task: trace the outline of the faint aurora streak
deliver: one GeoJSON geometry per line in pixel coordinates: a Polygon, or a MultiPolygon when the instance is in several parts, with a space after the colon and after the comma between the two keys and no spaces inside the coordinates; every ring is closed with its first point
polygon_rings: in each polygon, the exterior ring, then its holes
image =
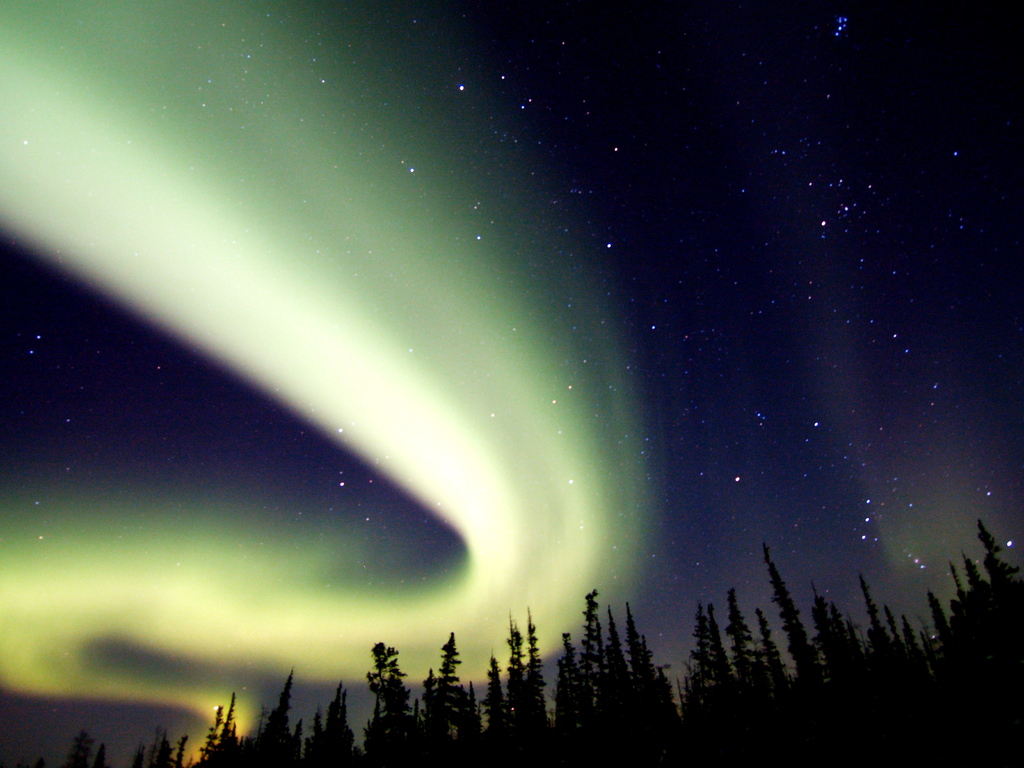
{"type": "MultiPolygon", "coordinates": [[[[584,330],[578,343],[550,307],[565,304],[555,244],[514,221],[501,222],[478,241],[473,202],[497,198],[499,188],[535,201],[516,173],[497,164],[486,183],[455,163],[448,133],[471,138],[478,124],[433,129],[416,115],[392,116],[367,104],[392,75],[359,68],[310,40],[371,33],[338,19],[287,16],[287,4],[259,10],[239,2],[217,15],[205,3],[156,2],[140,10],[101,0],[92,3],[4,2],[0,27],[0,226],[30,243],[53,265],[235,371],[338,443],[368,460],[457,531],[467,550],[460,572],[440,577],[429,590],[373,593],[351,575],[345,589],[323,585],[364,547],[339,525],[319,537],[281,530],[258,541],[244,497],[217,508],[193,508],[185,531],[139,489],[64,498],[68,521],[57,541],[39,538],[25,497],[0,490],[0,681],[25,693],[171,703],[202,711],[225,700],[241,667],[320,681],[362,677],[373,642],[395,644],[413,675],[434,661],[440,644],[454,629],[469,675],[483,674],[486,657],[503,646],[509,610],[522,617],[529,605],[549,652],[561,631],[577,623],[583,594],[596,585],[629,584],[644,523],[634,404],[608,309],[598,291],[574,284],[572,324],[584,330]],[[114,644],[212,671],[198,682],[99,663],[96,649],[114,644]],[[419,153],[422,169],[403,160],[419,153]]],[[[429,71],[415,56],[399,67],[410,72],[429,71]]],[[[504,202],[529,222],[531,205],[504,202]]]]}

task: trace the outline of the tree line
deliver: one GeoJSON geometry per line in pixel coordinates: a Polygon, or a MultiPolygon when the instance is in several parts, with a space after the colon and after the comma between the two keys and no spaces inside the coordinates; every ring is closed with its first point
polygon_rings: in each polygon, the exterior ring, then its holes
{"type": "MultiPolygon", "coordinates": [[[[454,633],[442,647],[436,674],[431,668],[418,698],[410,692],[396,649],[380,642],[373,647],[366,680],[375,704],[360,747],[348,720],[347,691],[340,683],[326,711],[318,710],[309,726],[290,720],[291,674],[276,703],[252,735],[238,735],[233,702],[219,709],[193,766],[204,768],[389,768],[435,758],[447,765],[584,765],[624,760],[637,765],[677,765],[696,760],[716,766],[773,758],[799,765],[932,760],[937,765],[1019,765],[1024,673],[1024,583],[980,520],[977,534],[986,552],[980,565],[963,554],[961,566],[949,563],[956,594],[946,607],[931,591],[926,595],[932,625],[917,625],[875,602],[868,584],[859,579],[868,621],[863,627],[816,591],[807,624],[765,545],[763,556],[782,633],[776,635],[765,612],[758,608],[751,623],[739,608],[735,588],[726,594],[724,616],[712,603],[698,604],[694,619],[694,647],[678,676],[656,663],[627,603],[623,634],[610,607],[601,610],[596,590],[586,596],[578,644],[565,632],[550,696],[532,618],[528,615],[525,633],[510,619],[505,667],[492,655],[482,695],[458,678],[459,656],[454,633]]],[[[186,736],[172,744],[164,734],[136,752],[131,768],[186,768],[186,736]]],[[[73,742],[63,768],[108,768],[102,744],[94,754],[90,736],[82,731],[73,742]]]]}

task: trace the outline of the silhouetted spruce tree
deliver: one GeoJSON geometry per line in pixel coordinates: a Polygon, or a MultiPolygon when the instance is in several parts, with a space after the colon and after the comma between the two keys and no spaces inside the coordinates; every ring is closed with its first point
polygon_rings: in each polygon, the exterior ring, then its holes
{"type": "Polygon", "coordinates": [[[168,740],[166,730],[158,731],[150,752],[149,768],[173,768],[173,753],[171,744],[168,740]]]}
{"type": "Polygon", "coordinates": [[[425,737],[426,729],[424,715],[421,709],[421,701],[419,697],[413,699],[413,705],[407,740],[404,747],[406,754],[410,756],[426,754],[428,752],[425,742],[425,737]]]}
{"type": "Polygon", "coordinates": [[[664,726],[664,734],[669,736],[669,731],[673,731],[679,722],[679,712],[673,699],[673,690],[666,671],[670,665],[660,665],[656,668],[655,691],[655,707],[657,714],[656,722],[659,728],[664,726]]]}
{"type": "MultiPolygon", "coordinates": [[[[212,765],[214,752],[216,751],[224,720],[223,714],[224,710],[223,706],[217,706],[214,710],[215,718],[213,724],[208,732],[206,740],[200,750],[200,763],[204,765],[212,765]]],[[[232,709],[234,702],[234,692],[232,695],[232,709]]]]}
{"type": "MultiPolygon", "coordinates": [[[[978,537],[986,551],[983,563],[988,579],[983,576],[976,563],[963,554],[962,559],[966,583],[965,587],[952,563],[950,569],[956,588],[956,597],[950,601],[948,626],[943,628],[939,618],[944,615],[934,598],[929,598],[937,633],[946,636],[940,646],[936,677],[951,701],[972,703],[950,726],[972,731],[999,734],[991,743],[991,764],[1011,764],[1020,757],[1011,755],[1011,747],[1005,746],[1019,740],[1024,720],[1024,708],[1019,697],[1000,696],[1001,691],[1019,690],[1024,680],[1024,582],[1016,576],[1017,570],[1001,560],[994,538],[979,520],[978,537]]],[[[960,759],[967,761],[966,749],[960,759]]]]}
{"type": "Polygon", "coordinates": [[[175,768],[183,768],[184,764],[185,747],[188,740],[188,736],[183,734],[179,739],[176,745],[174,764],[175,768]]]}
{"type": "Polygon", "coordinates": [[[898,659],[898,654],[893,642],[881,621],[878,608],[871,595],[870,589],[862,575],[859,580],[869,618],[869,626],[867,632],[869,669],[881,675],[892,675],[898,659]]]}
{"type": "Polygon", "coordinates": [[[612,725],[615,732],[623,730],[627,709],[630,702],[630,684],[629,673],[620,639],[611,609],[607,607],[608,626],[605,650],[605,663],[600,686],[600,706],[603,721],[612,725]]]}
{"type": "Polygon", "coordinates": [[[640,700],[650,699],[656,675],[652,655],[647,646],[645,638],[638,632],[635,623],[629,604],[626,604],[626,647],[629,658],[629,664],[632,682],[640,700]]]}
{"type": "Polygon", "coordinates": [[[448,641],[442,648],[442,658],[438,676],[434,678],[433,669],[424,683],[424,723],[428,746],[437,749],[443,749],[457,738],[459,725],[466,705],[466,694],[459,682],[457,667],[460,662],[453,632],[448,641]]]}
{"type": "Polygon", "coordinates": [[[741,689],[749,691],[755,684],[754,669],[754,658],[753,637],[738,605],[735,587],[727,592],[728,620],[725,630],[726,635],[730,638],[730,650],[737,681],[741,689]]]}
{"type": "Polygon", "coordinates": [[[850,681],[855,673],[852,653],[847,632],[847,628],[835,605],[827,602],[815,590],[812,617],[816,632],[814,639],[822,664],[823,677],[827,681],[850,681]]]}
{"type": "Polygon", "coordinates": [[[143,744],[139,744],[133,757],[131,768],[144,768],[145,764],[145,747],[143,744]]]}
{"type": "Polygon", "coordinates": [[[919,632],[919,638],[929,671],[933,678],[937,678],[941,674],[939,657],[937,653],[938,647],[938,636],[925,625],[919,632]]]}
{"type": "Polygon", "coordinates": [[[983,565],[988,577],[987,587],[984,591],[983,617],[980,622],[985,644],[989,647],[991,672],[998,676],[1004,676],[1008,686],[1013,681],[1024,681],[1024,665],[1020,664],[1021,650],[1024,646],[1024,581],[1017,575],[1020,569],[1004,562],[998,554],[1002,551],[981,520],[977,520],[978,536],[985,550],[983,565]]]}
{"type": "MultiPolygon", "coordinates": [[[[834,604],[827,601],[812,588],[814,595],[812,618],[816,632],[814,642],[820,661],[821,686],[809,704],[816,710],[812,733],[804,738],[809,741],[827,744],[839,742],[846,738],[850,730],[869,726],[873,710],[864,697],[866,686],[862,657],[853,652],[859,643],[851,634],[847,622],[834,604]]],[[[849,755],[851,763],[855,756],[849,755]]]]}
{"type": "Polygon", "coordinates": [[[638,632],[629,604],[626,605],[626,648],[629,658],[631,692],[629,698],[629,711],[627,720],[641,759],[651,762],[661,759],[669,739],[675,737],[675,729],[678,724],[678,714],[672,696],[671,685],[663,668],[655,668],[652,655],[647,645],[646,638],[638,632]]]}
{"type": "Polygon", "coordinates": [[[597,703],[596,697],[600,678],[603,672],[605,662],[602,632],[598,611],[597,590],[593,590],[585,597],[584,624],[579,661],[580,679],[580,689],[579,710],[585,728],[595,724],[596,707],[597,703]]]}
{"type": "Polygon", "coordinates": [[[419,706],[419,699],[414,704],[414,716],[418,729],[424,733],[428,738],[433,739],[436,728],[434,721],[436,710],[435,702],[436,696],[437,680],[431,667],[427,677],[423,682],[422,711],[419,706]]]}
{"type": "Polygon", "coordinates": [[[918,685],[923,685],[931,679],[929,666],[926,655],[916,633],[914,631],[905,615],[901,617],[901,631],[903,638],[903,643],[906,650],[906,658],[910,675],[918,685]]]}
{"type": "MultiPolygon", "coordinates": [[[[224,707],[221,705],[214,708],[214,722],[207,734],[206,739],[200,749],[199,765],[206,766],[216,766],[225,765],[226,761],[222,759],[220,746],[225,729],[224,707]]],[[[235,695],[233,692],[232,697],[229,717],[233,717],[233,713],[235,701],[235,695]]]]}
{"type": "Polygon", "coordinates": [[[522,702],[523,711],[521,734],[529,740],[535,741],[542,736],[547,727],[547,716],[545,694],[545,681],[543,675],[543,660],[539,651],[539,645],[535,626],[532,620],[532,615],[528,610],[528,618],[526,642],[527,646],[527,655],[522,702]]]}
{"type": "Polygon", "coordinates": [[[951,602],[951,626],[957,637],[958,663],[962,675],[971,676],[986,674],[984,670],[989,666],[991,650],[988,642],[994,639],[992,628],[992,601],[991,586],[982,576],[976,564],[963,553],[961,554],[967,585],[965,589],[953,569],[957,587],[958,599],[951,602]]]}
{"type": "Polygon", "coordinates": [[[677,737],[678,715],[672,696],[671,685],[663,668],[656,669],[645,637],[638,632],[631,608],[627,602],[626,609],[626,651],[629,663],[627,706],[624,729],[628,735],[633,761],[641,765],[653,765],[666,761],[670,742],[677,737]]]}
{"type": "Polygon", "coordinates": [[[815,650],[808,640],[806,630],[800,619],[798,610],[786,586],[770,556],[770,551],[767,545],[763,545],[764,559],[769,571],[770,580],[773,590],[772,600],[778,605],[783,627],[789,640],[788,650],[795,663],[797,679],[806,684],[815,682],[818,677],[817,661],[815,650]]]}
{"type": "Polygon", "coordinates": [[[692,731],[696,728],[704,729],[710,741],[721,735],[712,736],[706,732],[711,723],[722,724],[725,712],[732,707],[729,697],[732,678],[719,627],[715,618],[713,605],[699,603],[694,628],[695,648],[691,651],[683,705],[684,724],[692,731]]]}
{"type": "Polygon", "coordinates": [[[501,681],[501,671],[497,661],[492,654],[489,661],[487,691],[482,704],[484,713],[487,717],[487,727],[485,733],[488,743],[493,746],[496,742],[503,742],[507,732],[507,709],[501,681]]]}
{"type": "Polygon", "coordinates": [[[707,617],[709,645],[710,668],[712,684],[721,691],[732,683],[732,673],[723,643],[719,626],[715,616],[714,605],[710,602],[707,607],[707,617]]]}
{"type": "Polygon", "coordinates": [[[932,591],[927,592],[927,598],[938,642],[937,655],[941,658],[952,652],[952,638],[947,617],[939,601],[932,591]]]}
{"type": "Polygon", "coordinates": [[[967,594],[964,588],[955,565],[949,560],[949,565],[951,574],[955,587],[956,598],[951,600],[950,609],[952,615],[959,614],[958,607],[962,610],[963,606],[967,601],[967,594]]]}
{"type": "Polygon", "coordinates": [[[833,623],[843,623],[846,629],[845,635],[850,654],[853,669],[862,673],[867,667],[866,656],[864,644],[856,626],[850,617],[844,620],[837,607],[832,605],[829,612],[833,614],[833,623]]]}
{"type": "Polygon", "coordinates": [[[347,722],[347,707],[346,702],[347,692],[343,690],[343,685],[339,684],[334,697],[328,708],[326,722],[320,708],[315,712],[310,736],[306,738],[303,760],[303,764],[309,768],[336,768],[349,765],[352,761],[353,733],[347,722]]]}
{"type": "Polygon", "coordinates": [[[90,760],[92,753],[92,748],[94,741],[90,735],[83,729],[74,737],[63,768],[89,768],[90,760]]]}
{"type": "Polygon", "coordinates": [[[372,719],[366,728],[364,746],[366,757],[371,765],[383,766],[402,765],[408,758],[408,748],[413,724],[409,704],[410,693],[402,681],[405,675],[399,668],[397,650],[378,642],[372,649],[373,669],[366,674],[370,690],[376,696],[372,719]]]}
{"type": "MultiPolygon", "coordinates": [[[[977,675],[980,661],[981,647],[979,631],[982,595],[970,587],[965,589],[956,567],[950,561],[950,570],[956,589],[956,597],[950,601],[949,625],[952,637],[951,652],[947,654],[948,670],[951,675],[963,681],[977,675]]],[[[970,563],[965,556],[964,563],[970,563]]]]}
{"type": "Polygon", "coordinates": [[[704,603],[698,603],[693,634],[695,645],[691,651],[685,683],[685,697],[683,703],[684,719],[694,722],[702,716],[710,703],[709,696],[713,681],[711,668],[710,633],[704,603]]]}
{"type": "Polygon", "coordinates": [[[342,768],[349,765],[353,762],[354,740],[354,734],[348,722],[347,692],[340,681],[334,697],[328,707],[326,721],[324,727],[324,733],[323,752],[326,764],[332,768],[342,768]]]}
{"type": "Polygon", "coordinates": [[[223,707],[218,707],[215,712],[215,721],[200,752],[200,765],[218,768],[231,768],[239,764],[241,757],[241,745],[236,730],[235,713],[236,697],[233,692],[226,716],[223,707]]]}
{"type": "Polygon", "coordinates": [[[990,585],[983,579],[976,563],[961,552],[961,557],[963,562],[968,583],[968,589],[973,599],[986,602],[990,595],[989,594],[990,585]]]}
{"type": "Polygon", "coordinates": [[[510,653],[507,672],[506,694],[509,730],[514,742],[518,744],[521,736],[521,729],[525,722],[526,701],[525,680],[526,668],[524,662],[523,637],[515,622],[510,618],[509,637],[506,641],[509,647],[510,653]]]}
{"type": "Polygon", "coordinates": [[[306,737],[305,742],[303,760],[303,765],[309,768],[317,768],[326,762],[323,755],[324,749],[324,733],[322,709],[318,706],[313,718],[310,735],[306,737]]]}
{"type": "Polygon", "coordinates": [[[887,605],[883,605],[883,612],[886,618],[886,625],[888,629],[888,634],[890,638],[891,647],[896,658],[897,665],[904,666],[907,660],[907,650],[904,644],[895,616],[887,605]]]}
{"type": "Polygon", "coordinates": [[[96,756],[92,764],[92,768],[109,768],[109,767],[106,761],[106,755],[105,744],[101,743],[97,751],[96,756]]]}
{"type": "Polygon", "coordinates": [[[442,660],[439,669],[438,687],[439,697],[446,719],[446,723],[450,735],[454,736],[459,714],[464,707],[465,692],[460,683],[457,668],[461,663],[455,640],[454,633],[451,633],[448,641],[442,648],[442,660]]]}
{"type": "Polygon", "coordinates": [[[1019,594],[1021,582],[1016,576],[1021,569],[1010,565],[999,557],[1000,547],[996,544],[995,539],[985,527],[981,519],[977,519],[978,537],[982,544],[986,553],[983,563],[993,589],[997,596],[1011,592],[1015,592],[1019,594]]]}
{"type": "Polygon", "coordinates": [[[557,677],[555,693],[555,731],[564,739],[571,739],[580,726],[579,696],[581,684],[575,649],[571,641],[570,632],[562,634],[563,644],[563,652],[557,663],[557,677]]]}
{"type": "Polygon", "coordinates": [[[481,725],[480,708],[472,681],[470,681],[464,700],[464,703],[458,716],[457,727],[458,738],[461,745],[470,751],[475,748],[481,737],[481,725]]]}
{"type": "Polygon", "coordinates": [[[302,751],[304,742],[303,733],[304,735],[303,720],[300,718],[296,724],[295,728],[291,736],[290,743],[290,760],[292,765],[300,765],[303,755],[302,751]]]}
{"type": "Polygon", "coordinates": [[[771,630],[766,617],[759,607],[754,611],[758,621],[759,639],[759,646],[755,654],[755,676],[759,682],[758,689],[768,696],[777,696],[789,687],[789,677],[782,662],[780,653],[771,635],[771,630]]]}
{"type": "Polygon", "coordinates": [[[293,673],[290,673],[279,696],[278,705],[269,713],[265,724],[257,736],[255,749],[256,765],[260,768],[282,768],[292,765],[295,761],[295,736],[291,729],[289,718],[291,692],[293,681],[293,673]]]}

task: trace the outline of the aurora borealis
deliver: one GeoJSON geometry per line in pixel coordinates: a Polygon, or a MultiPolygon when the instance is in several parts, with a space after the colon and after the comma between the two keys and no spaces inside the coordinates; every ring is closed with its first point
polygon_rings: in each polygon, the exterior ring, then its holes
{"type": "Polygon", "coordinates": [[[593,356],[586,370],[566,368],[560,326],[542,314],[546,275],[519,278],[503,266],[505,233],[474,229],[470,214],[486,194],[451,180],[460,174],[425,130],[413,148],[386,150],[369,164],[358,159],[369,143],[347,129],[372,117],[343,113],[353,88],[340,64],[296,34],[324,34],[299,23],[287,36],[246,8],[200,22],[201,6],[168,5],[154,36],[132,48],[74,44],[82,26],[118,41],[133,39],[155,10],[131,14],[102,2],[62,19],[65,41],[37,5],[28,5],[4,33],[4,99],[19,117],[5,126],[3,221],[72,278],[88,284],[260,388],[344,449],[355,452],[457,533],[465,553],[425,586],[372,588],[353,565],[371,557],[350,522],[331,521],[280,530],[245,508],[258,502],[246,496],[169,514],[143,488],[69,492],[53,501],[70,521],[60,531],[39,535],[40,520],[25,497],[5,501],[2,672],[5,683],[27,693],[150,700],[207,711],[227,695],[222,681],[197,692],[192,680],[134,679],[95,662],[94,646],[112,642],[200,665],[247,665],[322,682],[361,675],[368,647],[385,634],[418,669],[435,656],[435,637],[455,628],[466,659],[482,668],[508,628],[497,604],[524,616],[529,606],[550,649],[581,596],[610,563],[627,584],[645,510],[632,477],[613,478],[607,469],[630,459],[635,408],[621,375],[614,332],[600,330],[601,301],[583,289],[577,323],[592,325],[593,356]],[[195,84],[201,83],[208,124],[196,128],[195,84]],[[315,74],[303,70],[319,57],[327,59],[315,74]],[[402,152],[424,160],[407,168],[402,152]]]}
{"type": "Polygon", "coordinates": [[[454,630],[466,679],[482,677],[489,654],[502,655],[510,614],[522,623],[529,607],[547,652],[579,624],[583,595],[594,587],[617,609],[628,599],[660,662],[683,667],[696,601],[717,601],[735,586],[745,606],[769,604],[760,546],[767,542],[802,606],[814,589],[856,612],[860,572],[880,599],[915,617],[926,589],[948,594],[947,558],[972,549],[977,516],[1005,543],[1019,536],[1024,493],[1024,322],[1020,249],[1019,47],[999,17],[973,7],[689,3],[624,11],[568,2],[505,10],[478,3],[166,2],[0,2],[0,332],[0,728],[0,759],[14,761],[20,723],[52,711],[108,741],[164,705],[192,729],[237,689],[250,720],[292,668],[308,702],[341,679],[359,689],[375,641],[397,646],[411,681],[420,680],[454,630]]]}

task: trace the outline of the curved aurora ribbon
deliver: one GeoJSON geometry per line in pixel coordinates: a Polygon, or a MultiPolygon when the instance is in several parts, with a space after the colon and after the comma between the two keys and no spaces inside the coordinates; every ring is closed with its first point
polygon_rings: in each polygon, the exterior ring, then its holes
{"type": "MultiPolygon", "coordinates": [[[[0,225],[34,244],[50,262],[234,370],[349,450],[364,456],[458,533],[467,552],[459,569],[418,590],[370,591],[346,565],[366,549],[341,526],[283,531],[261,540],[243,498],[191,512],[189,530],[144,495],[64,498],[67,516],[57,539],[37,537],[32,510],[8,493],[0,526],[0,681],[24,692],[167,702],[200,709],[225,700],[233,669],[288,671],[310,680],[362,677],[373,642],[395,644],[413,674],[436,662],[439,644],[454,629],[469,675],[484,673],[486,656],[503,646],[509,609],[521,617],[529,605],[549,651],[560,631],[578,622],[581,597],[594,585],[628,584],[642,522],[630,387],[597,292],[575,284],[572,309],[547,298],[558,293],[553,241],[513,221],[483,222],[476,208],[503,205],[507,220],[537,218],[504,195],[509,188],[531,194],[496,162],[485,190],[431,126],[387,116],[388,85],[396,77],[414,78],[402,93],[429,86],[455,93],[457,81],[429,81],[430,64],[414,57],[381,74],[344,58],[355,41],[374,51],[395,41],[372,36],[372,14],[350,24],[306,3],[299,19],[287,7],[230,3],[211,17],[207,3],[153,2],[136,11],[119,2],[33,2],[0,3],[0,225]],[[144,672],[149,657],[215,672],[179,676],[144,672]],[[100,650],[132,648],[141,663],[114,668],[100,650]]],[[[470,141],[483,127],[471,122],[444,130],[470,141]]]]}

